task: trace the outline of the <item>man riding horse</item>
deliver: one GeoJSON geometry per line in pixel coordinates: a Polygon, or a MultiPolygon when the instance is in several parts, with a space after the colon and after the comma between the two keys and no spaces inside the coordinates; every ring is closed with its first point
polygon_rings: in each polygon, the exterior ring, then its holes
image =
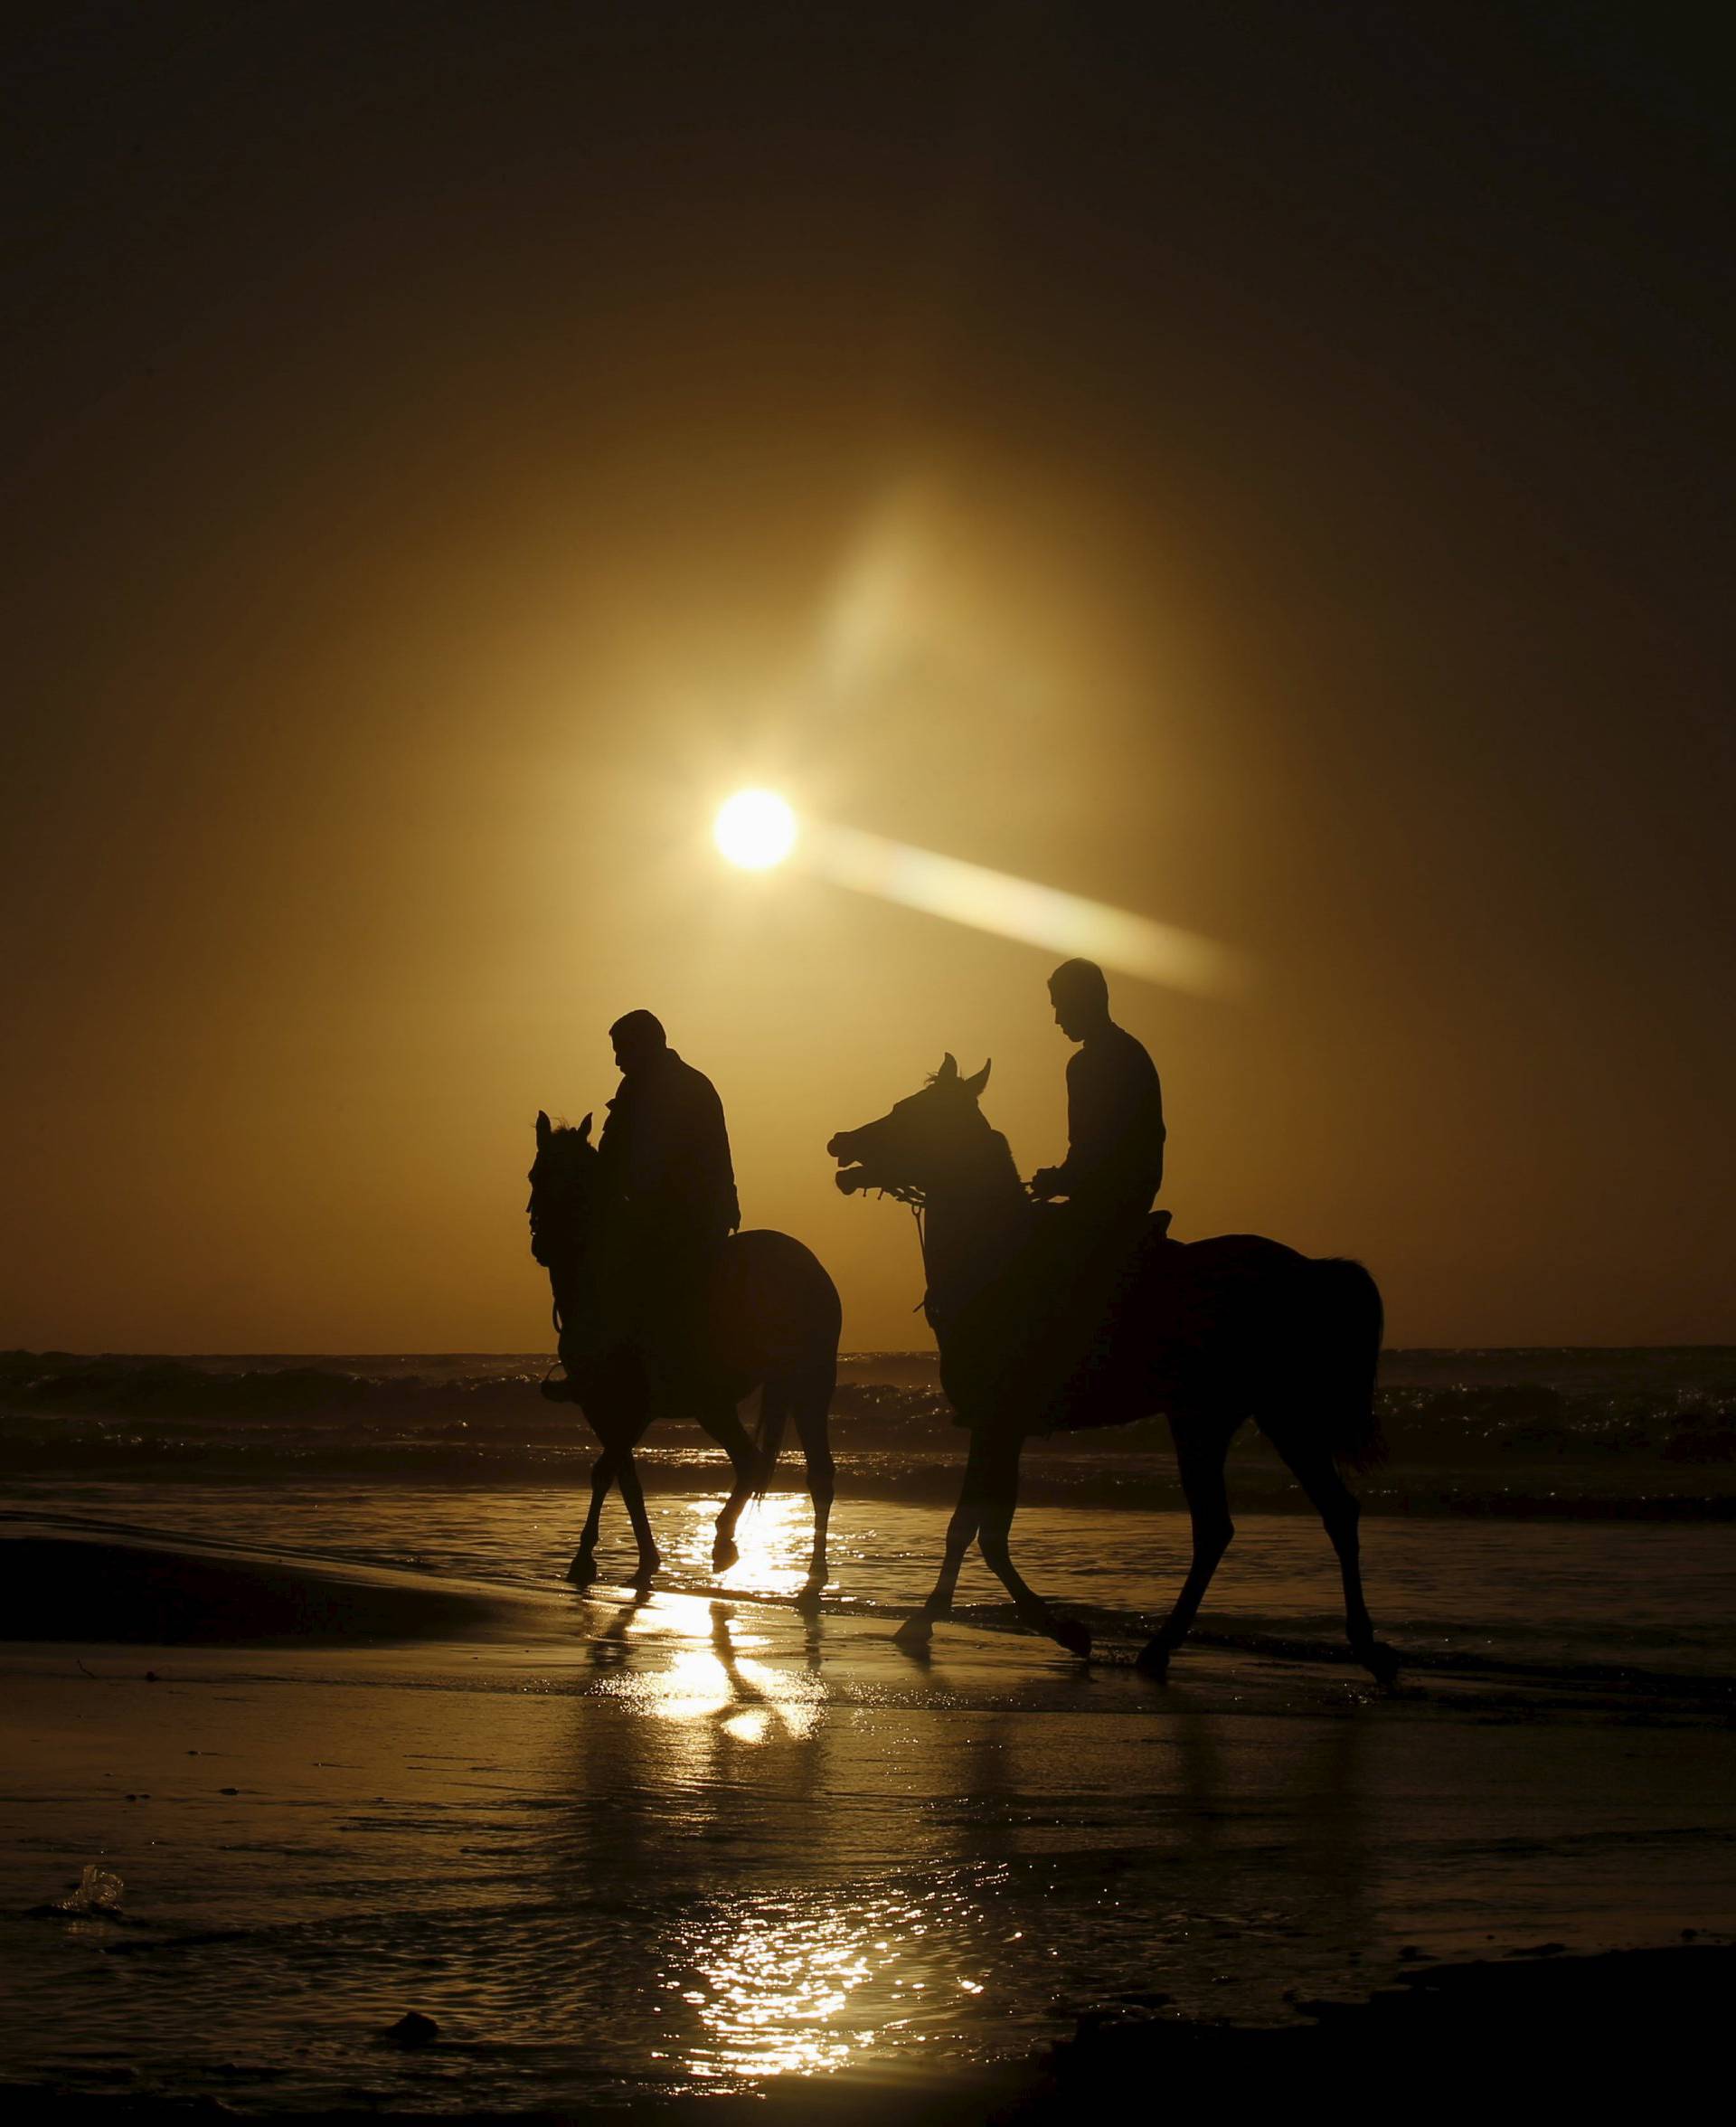
{"type": "Polygon", "coordinates": [[[600,1309],[609,1340],[637,1347],[661,1390],[678,1378],[693,1342],[700,1302],[724,1243],[741,1223],[724,1113],[712,1082],[669,1046],[664,1026],[651,1012],[640,1009],[625,1014],[609,1030],[622,1079],[609,1111],[599,1144],[603,1229],[608,1236],[606,1289],[600,1309]]]}
{"type": "Polygon", "coordinates": [[[1097,964],[1075,958],[1058,967],[1048,981],[1056,1023],[1069,1039],[1081,1045],[1067,1066],[1069,1150],[1061,1165],[1040,1169],[1029,1183],[1029,1196],[1045,1206],[1036,1238],[1043,1280],[1061,1300],[1048,1344],[1048,1365],[1039,1390],[1051,1394],[1109,1336],[1116,1310],[1147,1243],[1167,1228],[1167,1214],[1154,1222],[1151,1208],[1162,1181],[1166,1135],[1159,1076],[1146,1046],[1110,1018],[1106,978],[1097,964]]]}
{"type": "Polygon", "coordinates": [[[1062,963],[1049,978],[1055,1021],[1069,1039],[1081,1045],[1067,1066],[1069,1152],[1062,1165],[1041,1169],[1032,1179],[1029,1191],[1038,1201],[1066,1197],[1082,1220],[1100,1228],[1147,1215],[1162,1183],[1165,1134],[1159,1076],[1144,1045],[1109,1018],[1107,980],[1098,965],[1077,958],[1062,963]]]}
{"type": "Polygon", "coordinates": [[[802,1243],[778,1231],[742,1232],[723,1110],[711,1082],[671,1050],[659,1020],[645,1010],[627,1013],[610,1030],[622,1077],[599,1146],[590,1145],[590,1116],[574,1130],[538,1114],[529,1204],[533,1256],[549,1272],[563,1376],[542,1384],[544,1397],[580,1405],[604,1447],[593,1470],[591,1507],[569,1577],[582,1585],[594,1579],[600,1510],[609,1487],[618,1482],[635,1527],[641,1579],[659,1562],[632,1454],[655,1417],[689,1417],[727,1449],[735,1482],[718,1516],[712,1565],[722,1571],[736,1560],[735,1526],[748,1501],[769,1485],[786,1424],[793,1420],[806,1459],[815,1516],[808,1594],[826,1583],[826,1531],[835,1483],[827,1426],[841,1323],[839,1296],[825,1269],[802,1243]],[[750,1438],[737,1408],[757,1389],[761,1391],[757,1433],[750,1438]]]}

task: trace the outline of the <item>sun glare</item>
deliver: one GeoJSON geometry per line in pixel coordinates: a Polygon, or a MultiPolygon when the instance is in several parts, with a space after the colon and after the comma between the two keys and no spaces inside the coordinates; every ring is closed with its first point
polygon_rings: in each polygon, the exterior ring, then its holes
{"type": "Polygon", "coordinates": [[[786,800],[765,789],[748,789],[732,796],[720,808],[713,825],[714,840],[721,854],[735,865],[750,870],[768,869],[784,860],[793,848],[797,836],[796,817],[786,800]]]}

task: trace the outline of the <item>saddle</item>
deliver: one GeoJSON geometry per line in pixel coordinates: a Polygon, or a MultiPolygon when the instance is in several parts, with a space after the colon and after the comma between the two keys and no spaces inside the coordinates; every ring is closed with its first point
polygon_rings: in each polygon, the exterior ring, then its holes
{"type": "Polygon", "coordinates": [[[943,1362],[943,1386],[960,1413],[990,1412],[994,1424],[1020,1433],[1048,1432],[1130,1423],[1154,1410],[1148,1383],[1153,1291],[1167,1287],[1179,1302],[1185,1288],[1186,1246],[1170,1236],[1171,1212],[1160,1208],[1121,1227],[1119,1241],[1099,1235],[1080,1253],[1079,1234],[1067,1224],[1064,1211],[1052,1226],[1040,1226],[1014,1282],[986,1293],[967,1328],[943,1362]]]}

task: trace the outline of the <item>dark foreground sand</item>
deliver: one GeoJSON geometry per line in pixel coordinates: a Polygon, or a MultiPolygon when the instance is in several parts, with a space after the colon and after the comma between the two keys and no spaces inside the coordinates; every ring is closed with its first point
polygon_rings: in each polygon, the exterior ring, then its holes
{"type": "MultiPolygon", "coordinates": [[[[1076,2036],[1024,2061],[932,2077],[904,2074],[775,2079],[755,2093],[653,2096],[509,2113],[391,2111],[392,2119],[561,2123],[707,2122],[709,2127],[782,2127],[812,2121],[844,2127],[1050,2127],[1109,2113],[1144,2117],[1162,2107],[1239,2112],[1246,2106],[1382,2108],[1435,2117],[1443,2108],[1476,2105],[1500,2117],[1581,2104],[1716,2112],[1727,2101],[1729,2009],[1736,1978],[1736,1947],[1715,1945],[1435,1967],[1359,2003],[1320,2008],[1317,2018],[1284,2029],[1253,2029],[1151,2016],[1082,2021],[1076,2036]]],[[[58,2122],[175,2121],[238,2116],[218,2098],[78,2097],[53,2084],[0,2084],[16,2119],[40,2110],[58,2122]]],[[[297,2120],[380,2118],[377,2105],[269,2114],[286,2127],[297,2120]]]]}
{"type": "Polygon", "coordinates": [[[1111,1658],[1085,1673],[1032,1640],[959,1629],[919,1669],[890,1649],[883,1618],[674,1597],[577,1596],[22,1520],[1,1537],[0,2090],[52,2103],[56,2118],[366,2115],[711,2122],[1059,2121],[1164,2104],[1556,2105],[1564,2101],[1671,2102],[1721,2065],[1736,1950],[1702,1938],[1736,1921],[1736,1744],[1722,1705],[1704,1695],[1428,1678],[1384,1697],[1348,1669],[1207,1650],[1165,1691],[1111,1658]],[[92,1858],[125,1878],[125,1909],[110,1918],[52,1910],[92,1858]],[[409,2009],[438,2020],[433,2045],[401,2051],[381,2036],[409,2009]]]}

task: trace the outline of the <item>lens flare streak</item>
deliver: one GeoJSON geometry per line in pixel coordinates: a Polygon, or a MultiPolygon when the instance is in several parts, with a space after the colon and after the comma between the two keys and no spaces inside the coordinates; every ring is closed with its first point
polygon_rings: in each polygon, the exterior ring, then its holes
{"type": "Polygon", "coordinates": [[[849,827],[814,822],[804,834],[800,860],[807,869],[838,884],[1062,955],[1090,958],[1103,966],[1179,990],[1222,998],[1244,989],[1250,972],[1241,955],[1195,933],[1063,891],[849,827]]]}

